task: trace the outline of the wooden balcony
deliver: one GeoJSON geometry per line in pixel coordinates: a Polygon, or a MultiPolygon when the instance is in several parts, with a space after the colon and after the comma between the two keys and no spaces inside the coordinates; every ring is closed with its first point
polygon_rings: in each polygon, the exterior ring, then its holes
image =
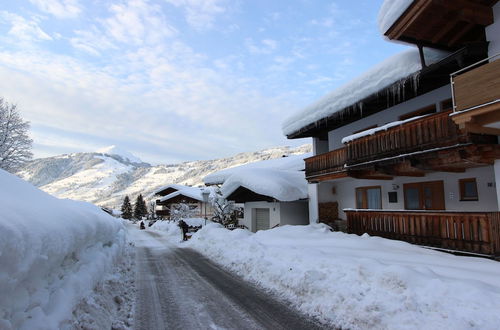
{"type": "Polygon", "coordinates": [[[346,163],[347,157],[346,148],[340,148],[326,153],[315,156],[305,159],[305,165],[306,177],[311,180],[313,180],[320,177],[325,178],[332,179],[346,176],[346,172],[344,167],[346,163]]]}
{"type": "Polygon", "coordinates": [[[348,232],[360,235],[366,233],[370,235],[405,241],[411,243],[443,249],[456,251],[460,251],[498,257],[500,256],[500,212],[472,212],[398,211],[383,210],[379,211],[369,210],[346,210],[348,232]]]}
{"type": "Polygon", "coordinates": [[[330,180],[348,176],[359,178],[376,179],[390,179],[394,176],[422,176],[427,172],[437,171],[462,172],[467,168],[487,165],[491,165],[496,158],[500,158],[500,147],[497,142],[496,136],[475,134],[460,130],[450,117],[450,112],[442,112],[429,115],[379,131],[372,135],[363,136],[346,143],[345,147],[306,159],[306,177],[310,182],[330,180]]]}
{"type": "Polygon", "coordinates": [[[476,133],[491,134],[500,135],[500,55],[497,55],[498,59],[475,68],[469,71],[452,75],[452,84],[454,99],[455,111],[452,117],[455,123],[462,129],[476,133]]]}
{"type": "Polygon", "coordinates": [[[392,127],[386,130],[351,141],[346,144],[347,152],[347,165],[354,165],[379,159],[417,152],[426,150],[446,147],[471,142],[470,136],[459,131],[458,126],[449,118],[450,112],[442,112],[408,122],[399,126],[392,127]]]}

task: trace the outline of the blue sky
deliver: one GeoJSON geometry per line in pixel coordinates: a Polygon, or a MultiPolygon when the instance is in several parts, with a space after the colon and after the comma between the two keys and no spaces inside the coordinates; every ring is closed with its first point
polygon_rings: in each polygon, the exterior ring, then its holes
{"type": "Polygon", "coordinates": [[[307,140],[286,140],[281,131],[283,119],[395,53],[403,50],[405,46],[384,41],[377,28],[376,19],[382,0],[272,0],[15,0],[0,2],[0,97],[17,104],[24,118],[31,122],[35,156],[42,157],[64,153],[95,150],[114,143],[153,164],[216,158],[278,145],[298,145],[311,142],[307,140]]]}

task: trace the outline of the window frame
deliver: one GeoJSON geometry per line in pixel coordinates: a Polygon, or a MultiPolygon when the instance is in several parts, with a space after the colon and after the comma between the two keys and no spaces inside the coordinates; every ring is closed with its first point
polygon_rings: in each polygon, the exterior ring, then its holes
{"type": "Polygon", "coordinates": [[[459,179],[459,185],[460,201],[479,201],[479,195],[476,178],[462,178],[464,179],[459,179]],[[465,183],[469,183],[467,182],[473,182],[475,187],[475,193],[476,193],[475,197],[466,197],[465,194],[465,183]]]}
{"type": "Polygon", "coordinates": [[[437,180],[435,181],[426,181],[407,183],[403,184],[403,188],[404,208],[407,210],[446,210],[446,205],[444,189],[444,180],[437,180]],[[418,189],[419,195],[419,209],[409,209],[408,206],[407,194],[407,190],[413,188],[418,189]],[[425,205],[426,200],[425,195],[425,188],[430,188],[433,194],[434,199],[433,197],[432,201],[436,206],[430,208],[426,208],[425,205]]]}

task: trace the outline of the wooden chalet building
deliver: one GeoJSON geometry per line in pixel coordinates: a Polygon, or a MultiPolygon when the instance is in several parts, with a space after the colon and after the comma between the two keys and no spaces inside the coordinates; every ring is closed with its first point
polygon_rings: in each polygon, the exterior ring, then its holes
{"type": "Polygon", "coordinates": [[[192,209],[196,211],[195,217],[205,218],[206,216],[209,220],[213,215],[213,211],[212,207],[208,201],[209,188],[202,188],[192,187],[176,184],[171,184],[157,189],[153,194],[154,199],[155,197],[156,211],[156,215],[161,218],[165,219],[169,219],[171,215],[170,212],[172,206],[179,203],[187,204],[192,209]]]}
{"type": "Polygon", "coordinates": [[[375,235],[445,249],[488,255],[500,256],[500,53],[500,3],[495,0],[410,0],[400,8],[387,8],[399,3],[386,0],[379,16],[379,26],[388,39],[415,45],[413,52],[394,57],[286,120],[283,126],[284,133],[291,139],[309,137],[313,139],[314,156],[305,160],[310,202],[310,222],[322,221],[333,207],[338,208],[337,218],[345,222],[350,233],[375,235]],[[400,10],[399,14],[391,18],[383,15],[400,10]],[[411,70],[416,61],[420,62],[417,70],[411,70]]]}

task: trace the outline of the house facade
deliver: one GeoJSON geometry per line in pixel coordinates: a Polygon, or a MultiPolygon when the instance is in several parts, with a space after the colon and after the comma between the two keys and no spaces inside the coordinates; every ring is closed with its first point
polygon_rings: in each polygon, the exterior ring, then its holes
{"type": "Polygon", "coordinates": [[[257,162],[216,172],[204,178],[204,182],[208,185],[221,185],[221,191],[224,198],[243,206],[244,216],[238,223],[253,232],[274,228],[285,225],[304,225],[308,224],[307,182],[304,175],[304,158],[311,155],[297,155],[257,162]]]}
{"type": "Polygon", "coordinates": [[[180,204],[186,204],[193,212],[194,217],[206,218],[210,219],[213,215],[213,209],[207,198],[209,197],[210,191],[204,188],[192,187],[176,184],[171,184],[162,187],[153,192],[152,196],[155,200],[155,208],[157,216],[164,219],[170,219],[172,208],[180,204]]]}
{"type": "Polygon", "coordinates": [[[380,27],[386,38],[418,46],[411,50],[393,57],[290,118],[284,124],[284,133],[290,138],[312,137],[314,155],[306,160],[306,177],[308,181],[310,222],[322,221],[327,217],[335,217],[346,224],[348,232],[359,234],[367,233],[445,249],[500,256],[500,146],[500,57],[500,5],[497,1],[471,0],[457,2],[424,0],[394,1],[386,0],[379,18],[380,27]]]}

